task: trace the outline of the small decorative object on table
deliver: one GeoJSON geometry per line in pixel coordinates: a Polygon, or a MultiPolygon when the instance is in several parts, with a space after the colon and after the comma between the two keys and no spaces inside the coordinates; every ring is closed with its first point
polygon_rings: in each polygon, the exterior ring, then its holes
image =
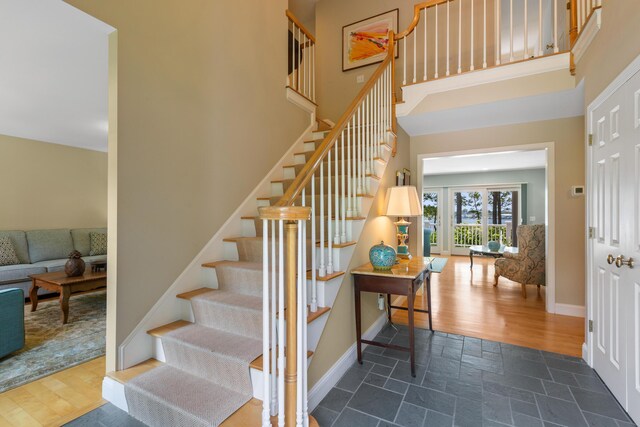
{"type": "Polygon", "coordinates": [[[488,247],[490,251],[495,252],[499,251],[501,247],[501,246],[500,242],[496,241],[490,241],[487,243],[487,247],[488,247]]]}
{"type": "Polygon", "coordinates": [[[380,244],[374,246],[370,249],[369,254],[370,261],[374,269],[379,270],[387,270],[391,269],[396,262],[396,252],[393,247],[392,247],[383,243],[385,242],[381,240],[380,244]]]}
{"type": "Polygon", "coordinates": [[[96,261],[91,263],[91,271],[94,272],[106,271],[107,263],[107,261],[96,261]]]}
{"type": "Polygon", "coordinates": [[[80,252],[75,250],[70,253],[68,257],[69,259],[66,263],[64,269],[65,272],[68,277],[75,277],[82,276],[85,271],[85,263],[83,259],[82,261],[82,256],[80,252]]]}

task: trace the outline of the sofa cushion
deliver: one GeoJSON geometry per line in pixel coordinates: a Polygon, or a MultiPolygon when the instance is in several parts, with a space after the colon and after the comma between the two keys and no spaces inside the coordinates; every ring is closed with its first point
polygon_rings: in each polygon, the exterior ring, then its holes
{"type": "Polygon", "coordinates": [[[27,277],[32,274],[39,274],[48,272],[45,267],[39,266],[34,266],[31,264],[17,264],[19,265],[0,266],[0,283],[12,281],[17,281],[22,280],[27,281],[31,280],[27,277]]]}
{"type": "Polygon", "coordinates": [[[45,268],[47,272],[52,272],[63,271],[65,265],[69,258],[64,258],[62,259],[58,259],[42,261],[32,264],[33,266],[37,267],[41,267],[45,268]]]}
{"type": "Polygon", "coordinates": [[[31,263],[28,247],[26,235],[24,231],[0,231],[0,237],[9,237],[12,243],[15,252],[18,258],[20,264],[27,264],[31,263]]]}
{"type": "Polygon", "coordinates": [[[89,235],[91,232],[104,233],[108,232],[106,228],[82,228],[80,229],[72,229],[71,232],[72,237],[75,250],[79,251],[83,256],[88,256],[90,252],[90,237],[89,235]]]}
{"type": "Polygon", "coordinates": [[[69,253],[74,250],[71,234],[69,229],[56,229],[52,230],[34,230],[26,232],[29,249],[29,255],[33,264],[45,260],[54,260],[68,257],[69,253]]]}
{"type": "Polygon", "coordinates": [[[103,233],[89,232],[90,242],[90,249],[89,256],[102,255],[107,255],[107,234],[103,233]]]}
{"type": "Polygon", "coordinates": [[[16,254],[11,241],[8,236],[0,237],[0,266],[13,265],[20,264],[16,254]]]}

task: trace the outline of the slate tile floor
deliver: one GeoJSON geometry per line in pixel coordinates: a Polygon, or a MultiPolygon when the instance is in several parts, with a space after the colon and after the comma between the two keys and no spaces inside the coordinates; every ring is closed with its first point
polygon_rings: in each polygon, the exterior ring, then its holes
{"type": "MultiPolygon", "coordinates": [[[[411,377],[408,353],[371,346],[364,349],[363,366],[355,363],[345,374],[313,412],[321,427],[460,426],[621,427],[635,425],[594,372],[582,359],[479,339],[423,330],[416,330],[416,378],[411,377]]],[[[400,345],[408,344],[408,329],[403,326],[392,327],[388,324],[375,339],[400,345]]]]}
{"type": "MultiPolygon", "coordinates": [[[[414,427],[447,426],[582,427],[625,427],[634,425],[592,369],[578,358],[473,338],[437,332],[433,333],[421,329],[416,331],[417,377],[411,378],[408,353],[371,346],[364,350],[364,365],[354,364],[313,412],[321,427],[414,427]]],[[[101,426],[138,427],[143,425],[111,404],[107,404],[69,423],[69,427],[101,426]]],[[[405,345],[408,341],[407,327],[397,325],[397,330],[387,325],[375,339],[405,345]]]]}

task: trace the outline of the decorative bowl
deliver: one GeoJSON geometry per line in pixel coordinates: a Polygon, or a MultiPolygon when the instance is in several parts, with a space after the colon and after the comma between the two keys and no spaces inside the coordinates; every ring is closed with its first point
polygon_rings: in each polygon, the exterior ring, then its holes
{"type": "Polygon", "coordinates": [[[381,243],[372,247],[369,252],[370,261],[375,270],[390,270],[394,265],[396,261],[396,252],[393,247],[385,244],[382,240],[381,243]]]}
{"type": "Polygon", "coordinates": [[[488,247],[490,251],[495,252],[499,251],[499,250],[501,246],[500,242],[496,241],[489,241],[487,244],[488,247]]]}

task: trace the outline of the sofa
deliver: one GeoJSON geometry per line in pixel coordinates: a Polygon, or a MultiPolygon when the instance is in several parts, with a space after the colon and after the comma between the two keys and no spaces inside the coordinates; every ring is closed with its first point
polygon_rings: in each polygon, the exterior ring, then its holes
{"type": "Polygon", "coordinates": [[[0,359],[24,347],[25,341],[24,314],[24,292],[20,289],[13,288],[0,290],[0,324],[3,326],[0,329],[0,359]]]}
{"type": "MultiPolygon", "coordinates": [[[[10,265],[0,265],[0,290],[12,288],[19,288],[28,296],[31,283],[28,275],[60,271],[64,270],[64,266],[68,259],[69,253],[75,250],[79,251],[88,268],[91,262],[106,261],[106,249],[97,251],[100,255],[92,255],[91,238],[91,233],[95,233],[94,240],[107,232],[106,228],[81,228],[77,229],[59,229],[23,231],[19,230],[9,231],[0,231],[0,239],[6,236],[13,246],[18,263],[10,265]]],[[[46,294],[51,292],[40,288],[38,295],[46,294]]]]}

